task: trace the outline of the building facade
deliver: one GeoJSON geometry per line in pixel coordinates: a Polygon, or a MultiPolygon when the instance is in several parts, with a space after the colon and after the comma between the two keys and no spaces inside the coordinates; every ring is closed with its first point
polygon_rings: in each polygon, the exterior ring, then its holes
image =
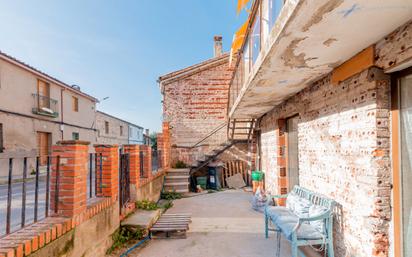
{"type": "Polygon", "coordinates": [[[179,160],[189,164],[196,160],[199,154],[204,153],[227,140],[227,135],[226,131],[228,94],[229,84],[232,72],[229,66],[229,54],[222,54],[222,38],[218,36],[215,39],[214,51],[215,57],[203,62],[178,71],[173,72],[162,76],[158,80],[163,98],[163,111],[164,121],[170,122],[170,127],[172,151],[172,164],[179,160]]]}
{"type": "MultiPolygon", "coordinates": [[[[94,124],[97,99],[82,92],[79,87],[68,85],[28,65],[0,52],[0,159],[4,160],[10,157],[29,157],[40,156],[40,164],[45,164],[46,158],[50,153],[52,145],[61,140],[79,139],[92,142],[96,142],[96,134],[94,124]]],[[[4,176],[8,169],[2,169],[0,176],[4,176]]],[[[0,164],[1,168],[5,166],[0,164]]]]}
{"type": "Polygon", "coordinates": [[[294,185],[299,185],[334,199],[337,203],[334,219],[334,240],[335,256],[387,256],[412,257],[412,194],[410,187],[412,180],[411,149],[412,56],[412,2],[404,0],[384,1],[288,1],[265,0],[254,1],[243,44],[237,55],[235,68],[230,87],[229,119],[256,119],[254,133],[256,151],[249,153],[254,156],[257,168],[261,168],[265,174],[265,187],[271,194],[283,194],[289,192],[294,185]]]}
{"type": "Polygon", "coordinates": [[[109,114],[97,110],[96,117],[97,141],[98,144],[113,144],[117,145],[134,144],[143,144],[143,128],[139,126],[123,120],[109,114]]]}

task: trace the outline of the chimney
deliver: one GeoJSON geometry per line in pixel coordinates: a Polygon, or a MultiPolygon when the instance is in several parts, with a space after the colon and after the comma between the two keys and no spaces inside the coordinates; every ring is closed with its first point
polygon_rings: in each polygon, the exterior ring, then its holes
{"type": "Polygon", "coordinates": [[[214,57],[218,57],[222,55],[222,36],[218,35],[217,35],[215,36],[214,37],[214,57]]]}

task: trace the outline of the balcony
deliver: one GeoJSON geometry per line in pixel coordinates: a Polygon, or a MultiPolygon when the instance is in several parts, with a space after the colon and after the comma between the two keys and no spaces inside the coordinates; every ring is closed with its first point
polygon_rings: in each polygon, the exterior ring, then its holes
{"type": "Polygon", "coordinates": [[[375,43],[409,20],[412,15],[411,1],[403,0],[384,1],[362,0],[285,0],[262,0],[254,1],[244,42],[237,55],[230,90],[229,107],[229,115],[231,119],[258,118],[286,99],[300,91],[314,81],[325,75],[356,54],[375,43]]]}
{"type": "Polygon", "coordinates": [[[44,96],[37,94],[32,94],[33,98],[33,104],[32,113],[34,114],[46,116],[54,118],[57,118],[59,114],[58,111],[58,101],[46,96],[44,96]]]}

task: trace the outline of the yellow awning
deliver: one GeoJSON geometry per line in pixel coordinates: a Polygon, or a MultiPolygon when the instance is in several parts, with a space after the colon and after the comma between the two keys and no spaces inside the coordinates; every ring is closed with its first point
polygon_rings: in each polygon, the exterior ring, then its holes
{"type": "Polygon", "coordinates": [[[238,0],[237,9],[237,14],[239,14],[242,9],[247,5],[250,0],[238,0]]]}
{"type": "Polygon", "coordinates": [[[231,50],[230,63],[231,63],[233,55],[241,48],[244,40],[245,40],[247,29],[249,23],[249,19],[247,19],[245,23],[240,27],[238,31],[234,34],[232,44],[231,50]]]}

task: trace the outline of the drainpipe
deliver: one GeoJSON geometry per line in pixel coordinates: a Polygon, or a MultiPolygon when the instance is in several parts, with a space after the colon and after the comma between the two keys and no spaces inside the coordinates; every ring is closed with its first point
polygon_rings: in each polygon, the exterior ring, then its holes
{"type": "Polygon", "coordinates": [[[64,140],[64,128],[63,126],[64,122],[64,118],[63,103],[63,93],[64,89],[61,89],[61,122],[60,126],[61,136],[61,140],[64,140]]]}

